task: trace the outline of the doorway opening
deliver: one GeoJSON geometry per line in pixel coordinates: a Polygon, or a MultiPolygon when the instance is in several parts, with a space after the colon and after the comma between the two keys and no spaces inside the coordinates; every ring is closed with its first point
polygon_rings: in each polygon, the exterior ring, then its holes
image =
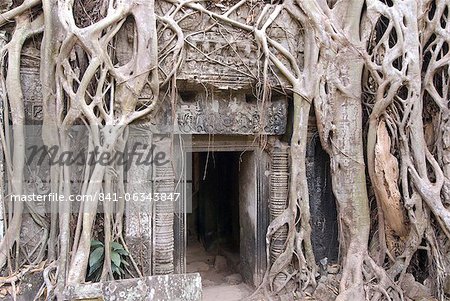
{"type": "Polygon", "coordinates": [[[338,261],[339,251],[338,228],[338,216],[336,204],[331,185],[330,158],[322,147],[318,135],[314,135],[309,141],[307,148],[306,168],[309,192],[311,221],[312,227],[312,245],[314,254],[318,264],[325,261],[329,264],[333,264],[338,261]]]}
{"type": "Polygon", "coordinates": [[[186,254],[187,272],[200,272],[204,283],[212,285],[223,283],[226,276],[240,274],[239,264],[240,260],[240,235],[239,188],[239,173],[241,152],[193,152],[192,157],[192,184],[192,210],[187,215],[187,250],[186,254]]]}
{"type": "Polygon", "coordinates": [[[190,229],[194,230],[198,240],[207,251],[226,251],[239,254],[239,240],[240,236],[239,223],[239,152],[219,152],[215,153],[194,153],[194,160],[199,162],[193,170],[193,179],[199,185],[193,189],[196,189],[192,198],[196,197],[197,204],[197,214],[192,215],[193,222],[189,223],[190,229]],[[195,159],[196,154],[199,160],[195,159]]]}

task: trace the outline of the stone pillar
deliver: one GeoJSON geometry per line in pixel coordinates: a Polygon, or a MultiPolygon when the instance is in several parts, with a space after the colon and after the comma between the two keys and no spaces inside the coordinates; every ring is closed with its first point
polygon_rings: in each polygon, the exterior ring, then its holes
{"type": "MultiPolygon", "coordinates": [[[[279,146],[272,151],[272,164],[270,176],[270,197],[269,204],[270,220],[272,221],[283,213],[288,206],[289,182],[289,153],[287,147],[279,146]]],[[[287,225],[284,225],[273,234],[270,243],[270,262],[272,263],[284,252],[288,229],[287,225]]],[[[286,279],[286,275],[279,274],[275,280],[278,283],[284,283],[286,279]]]]}
{"type": "Polygon", "coordinates": [[[267,260],[266,237],[270,217],[269,212],[270,186],[271,157],[268,152],[257,150],[256,152],[257,168],[257,224],[256,257],[256,272],[253,278],[255,286],[259,286],[262,282],[267,268],[267,260]]]}
{"type": "Polygon", "coordinates": [[[160,154],[165,154],[166,160],[165,165],[157,164],[156,159],[153,165],[153,185],[154,189],[153,196],[153,212],[154,216],[153,225],[153,275],[162,275],[174,273],[174,201],[169,199],[164,200],[162,196],[175,194],[175,176],[173,166],[173,161],[170,155],[172,151],[170,136],[158,136],[154,141],[155,146],[154,153],[154,158],[160,154]]]}
{"type": "MultiPolygon", "coordinates": [[[[141,194],[152,195],[152,174],[153,170],[152,165],[136,164],[137,157],[135,156],[129,166],[127,173],[127,196],[125,206],[125,236],[130,252],[140,267],[144,275],[151,275],[152,269],[151,265],[152,261],[151,255],[152,253],[152,206],[150,201],[135,201],[132,196],[140,196],[141,194]]],[[[136,146],[136,151],[144,154],[144,159],[149,151],[151,153],[152,135],[150,132],[134,131],[131,127],[128,142],[128,152],[136,146]]]]}
{"type": "Polygon", "coordinates": [[[268,222],[267,202],[268,196],[268,180],[267,180],[269,161],[269,155],[265,152],[258,149],[253,151],[243,153],[240,157],[239,192],[239,203],[240,245],[240,271],[246,283],[253,284],[256,288],[262,281],[266,266],[266,253],[265,234],[267,230],[268,222]]]}

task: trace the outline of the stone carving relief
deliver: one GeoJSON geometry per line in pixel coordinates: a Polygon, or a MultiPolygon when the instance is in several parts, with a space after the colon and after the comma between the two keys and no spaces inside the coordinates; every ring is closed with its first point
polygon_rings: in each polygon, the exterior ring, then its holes
{"type": "Polygon", "coordinates": [[[198,101],[193,104],[181,104],[177,114],[176,126],[180,133],[201,134],[255,134],[262,133],[275,135],[279,135],[285,132],[286,125],[287,105],[287,101],[275,101],[267,105],[265,110],[258,109],[257,105],[249,104],[243,102],[227,103],[222,100],[216,100],[223,107],[218,111],[214,110],[213,104],[198,101]]]}
{"type": "MultiPolygon", "coordinates": [[[[232,89],[237,90],[250,87],[261,80],[260,66],[263,58],[262,52],[259,48],[252,33],[218,21],[204,14],[192,13],[182,17],[181,11],[177,19],[183,20],[179,23],[185,37],[183,61],[177,78],[201,85],[206,84],[221,89],[232,89]]],[[[298,55],[297,60],[302,66],[303,40],[293,33],[300,31],[299,25],[287,12],[283,12],[277,20],[266,30],[271,38],[298,55]]],[[[234,20],[253,27],[262,9],[261,4],[249,2],[241,6],[229,16],[234,20]]],[[[168,48],[167,44],[175,38],[172,31],[165,31],[160,36],[161,52],[168,48]]],[[[280,74],[276,76],[269,72],[269,81],[272,86],[285,86],[289,83],[280,74]]],[[[162,71],[162,77],[170,72],[173,62],[171,55],[163,58],[160,64],[162,71]]],[[[218,13],[222,13],[221,6],[225,9],[231,3],[224,1],[219,5],[215,4],[208,8],[218,13]]],[[[157,10],[162,16],[170,10],[170,6],[166,7],[162,2],[157,10]]],[[[287,67],[291,64],[280,57],[287,67]]]]}
{"type": "MultiPolygon", "coordinates": [[[[220,25],[206,15],[192,14],[179,23],[186,36],[184,59],[177,77],[177,85],[181,92],[186,91],[194,96],[186,100],[181,96],[177,101],[174,113],[169,101],[164,101],[157,113],[144,120],[144,127],[150,128],[154,133],[164,133],[171,132],[187,134],[236,134],[241,135],[258,134],[281,135],[286,131],[287,101],[285,97],[273,98],[262,107],[256,99],[249,101],[246,97],[260,77],[258,70],[261,54],[253,38],[253,34],[227,25],[220,25]]],[[[24,84],[24,101],[27,124],[39,124],[42,120],[42,94],[38,66],[31,62],[28,67],[22,65],[22,80],[24,84]]],[[[290,36],[288,32],[281,30],[283,24],[293,25],[288,15],[283,15],[272,28],[268,28],[272,38],[288,48],[296,48],[300,54],[303,48],[301,39],[290,36]]],[[[120,65],[129,60],[129,51],[133,41],[131,23],[127,21],[121,34],[126,35],[129,39],[118,39],[125,42],[118,47],[117,57],[120,65]]],[[[259,7],[245,5],[233,14],[233,18],[251,26],[255,20],[242,19],[242,16],[258,15],[259,7]]],[[[282,79],[270,76],[269,80],[274,86],[287,84],[282,79]]],[[[174,65],[172,61],[163,58],[159,65],[162,69],[174,65]]],[[[160,37],[160,44],[173,38],[164,32],[160,37]]],[[[152,98],[151,92],[144,89],[140,99],[152,98]]],[[[165,8],[161,5],[159,14],[163,14],[165,8]]],[[[27,51],[33,53],[33,47],[29,46],[27,51]]]]}
{"type": "Polygon", "coordinates": [[[176,111],[172,113],[170,100],[163,101],[157,113],[153,116],[141,120],[138,126],[147,129],[154,133],[197,134],[252,135],[256,134],[281,135],[285,133],[287,120],[288,106],[287,96],[278,95],[265,102],[264,106],[246,90],[211,90],[197,91],[193,90],[181,92],[176,102],[176,111]]]}
{"type": "Polygon", "coordinates": [[[34,123],[34,121],[38,121],[42,120],[42,87],[40,81],[38,68],[22,68],[21,73],[21,80],[24,84],[22,88],[23,90],[26,121],[28,123],[34,123]]]}

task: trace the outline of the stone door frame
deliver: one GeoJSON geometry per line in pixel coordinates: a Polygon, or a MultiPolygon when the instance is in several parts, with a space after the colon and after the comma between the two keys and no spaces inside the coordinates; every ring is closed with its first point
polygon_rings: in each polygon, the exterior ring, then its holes
{"type": "MultiPolygon", "coordinates": [[[[249,160],[254,160],[248,164],[253,164],[255,175],[254,187],[256,196],[256,200],[248,208],[252,208],[253,212],[245,212],[254,214],[256,223],[252,229],[246,229],[252,233],[246,233],[246,243],[251,244],[246,246],[247,252],[252,254],[242,254],[243,250],[241,237],[241,256],[251,256],[253,261],[249,263],[243,276],[246,282],[256,287],[261,283],[263,278],[266,267],[266,245],[265,238],[269,217],[268,211],[269,199],[269,175],[271,159],[267,149],[262,149],[259,145],[259,140],[253,136],[244,136],[222,135],[209,136],[205,135],[193,135],[189,141],[184,147],[184,158],[188,153],[203,152],[243,152],[249,156],[249,160]]],[[[182,224],[174,224],[174,230],[175,240],[182,239],[174,253],[175,273],[185,273],[186,255],[186,213],[183,213],[182,224]]],[[[178,204],[179,208],[185,208],[186,196],[186,181],[180,191],[183,191],[182,200],[184,204],[178,204]]],[[[242,211],[241,196],[240,197],[240,218],[243,213],[242,211]]]]}

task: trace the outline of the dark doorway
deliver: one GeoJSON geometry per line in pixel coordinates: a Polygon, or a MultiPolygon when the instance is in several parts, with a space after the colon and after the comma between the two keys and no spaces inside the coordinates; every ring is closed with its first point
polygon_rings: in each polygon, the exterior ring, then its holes
{"type": "Polygon", "coordinates": [[[312,245],[315,256],[318,262],[325,258],[328,263],[337,262],[339,253],[338,229],[337,216],[337,210],[334,196],[332,190],[330,168],[330,159],[327,153],[322,149],[318,135],[314,135],[309,141],[307,148],[307,164],[306,162],[310,203],[310,207],[312,230],[312,245]]]}
{"type": "Polygon", "coordinates": [[[188,262],[190,255],[200,253],[196,248],[201,247],[207,256],[211,256],[220,255],[226,257],[229,269],[238,272],[237,268],[239,263],[240,245],[239,200],[239,164],[240,152],[196,152],[192,154],[192,213],[187,213],[187,230],[188,228],[187,250],[188,262]]]}
{"type": "Polygon", "coordinates": [[[198,178],[198,207],[196,229],[198,238],[206,250],[213,250],[216,248],[239,252],[239,153],[235,152],[218,152],[216,153],[195,153],[194,156],[198,154],[198,165],[196,169],[197,173],[193,179],[198,178]]]}

